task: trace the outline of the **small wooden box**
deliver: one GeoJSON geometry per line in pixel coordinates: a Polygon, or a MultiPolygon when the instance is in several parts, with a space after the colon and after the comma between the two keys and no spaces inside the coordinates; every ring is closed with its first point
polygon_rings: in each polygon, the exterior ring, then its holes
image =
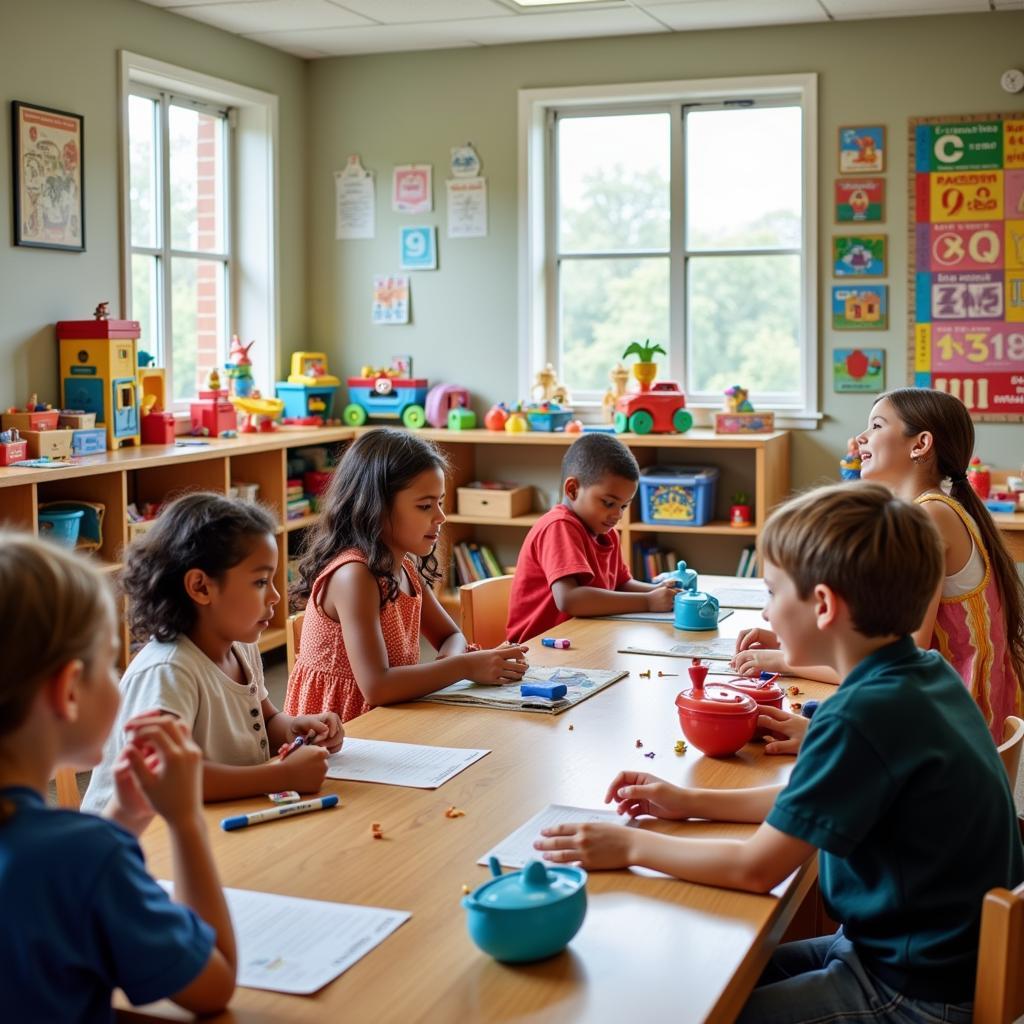
{"type": "Polygon", "coordinates": [[[715,413],[715,433],[747,434],[770,433],[774,431],[774,412],[755,412],[738,413],[726,412],[715,413]]]}
{"type": "Polygon", "coordinates": [[[532,488],[527,486],[509,485],[485,486],[471,486],[457,488],[457,514],[498,518],[510,518],[530,513],[532,505],[532,488]]]}
{"type": "Polygon", "coordinates": [[[0,418],[3,429],[16,428],[23,433],[30,430],[35,431],[40,431],[56,429],[58,425],[59,413],[54,410],[30,412],[12,412],[4,413],[0,418]]]}
{"type": "Polygon", "coordinates": [[[86,429],[94,429],[96,426],[96,412],[59,412],[58,423],[59,428],[66,428],[75,430],[86,429]]]}
{"type": "Polygon", "coordinates": [[[21,433],[28,444],[28,453],[30,458],[63,458],[70,457],[72,453],[72,430],[53,429],[40,431],[32,430],[26,430],[21,433]]]}

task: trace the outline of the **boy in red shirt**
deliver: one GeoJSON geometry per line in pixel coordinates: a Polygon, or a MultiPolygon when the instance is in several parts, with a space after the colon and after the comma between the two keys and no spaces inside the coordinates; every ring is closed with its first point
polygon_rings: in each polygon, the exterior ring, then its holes
{"type": "Polygon", "coordinates": [[[618,533],[614,528],[636,494],[640,469],[631,452],[618,439],[603,433],[584,434],[569,448],[562,462],[563,502],[542,516],[527,535],[518,559],[510,598],[507,637],[517,644],[549,630],[572,617],[613,615],[634,612],[672,610],[676,582],[655,585],[634,580],[622,558],[618,533]]]}

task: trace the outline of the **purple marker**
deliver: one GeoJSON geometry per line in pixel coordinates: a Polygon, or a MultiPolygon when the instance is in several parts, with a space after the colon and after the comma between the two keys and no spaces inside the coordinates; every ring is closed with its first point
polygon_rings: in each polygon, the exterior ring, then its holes
{"type": "Polygon", "coordinates": [[[550,648],[563,649],[568,649],[571,645],[569,639],[555,638],[542,638],[542,645],[550,648]]]}

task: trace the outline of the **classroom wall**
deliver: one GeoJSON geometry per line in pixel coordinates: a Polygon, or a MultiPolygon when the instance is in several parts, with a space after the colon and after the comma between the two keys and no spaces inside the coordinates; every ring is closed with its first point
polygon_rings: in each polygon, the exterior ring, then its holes
{"type": "MultiPolygon", "coordinates": [[[[820,207],[819,213],[820,369],[824,423],[819,430],[794,432],[793,484],[798,487],[837,473],[836,461],[848,437],[866,422],[871,396],[835,395],[831,389],[831,349],[859,344],[886,348],[888,385],[906,384],[907,117],[1024,110],[1024,96],[1009,96],[999,88],[1000,72],[1023,62],[1024,11],[629,37],[320,60],[310,63],[307,189],[310,347],[327,350],[341,375],[405,351],[414,355],[416,374],[459,382],[473,390],[478,407],[517,397],[517,90],[521,88],[801,72],[819,73],[820,207]],[[885,124],[888,128],[887,219],[878,229],[889,234],[890,329],[875,333],[831,332],[829,312],[832,184],[836,176],[836,129],[841,124],[885,124]],[[408,326],[372,326],[370,320],[372,276],[398,270],[398,226],[429,221],[439,226],[439,271],[412,274],[412,323],[408,326]],[[490,234],[486,239],[447,241],[443,206],[450,147],[468,140],[477,148],[488,181],[490,234]],[[333,174],[354,151],[377,176],[377,235],[375,240],[337,242],[334,237],[333,174]],[[395,163],[433,163],[435,208],[433,215],[402,218],[390,211],[390,174],[395,163]]],[[[978,426],[978,452],[997,466],[1020,466],[1022,424],[987,424],[978,426]]]]}
{"type": "Polygon", "coordinates": [[[119,107],[118,50],[124,49],[275,94],[279,97],[280,299],[283,350],[305,347],[306,327],[304,181],[306,62],[135,0],[0,0],[0,100],[3,106],[3,127],[0,131],[0,194],[4,208],[0,217],[0,408],[25,402],[29,392],[38,392],[40,401],[57,401],[57,355],[52,324],[61,319],[89,318],[97,302],[110,299],[111,315],[122,316],[119,169],[119,107]],[[13,246],[10,101],[15,99],[84,115],[86,253],[74,253],[13,246]]]}

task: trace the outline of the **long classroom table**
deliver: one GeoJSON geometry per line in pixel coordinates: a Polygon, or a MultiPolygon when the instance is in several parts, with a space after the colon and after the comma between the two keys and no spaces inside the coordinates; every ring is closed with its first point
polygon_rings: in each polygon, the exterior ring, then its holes
{"type": "MultiPolygon", "coordinates": [[[[704,787],[749,786],[785,782],[794,759],[767,755],[755,740],[731,759],[709,759],[692,747],[681,757],[672,748],[681,734],[673,699],[687,681],[687,660],[616,653],[624,645],[664,648],[676,640],[717,635],[680,633],[666,623],[574,620],[549,633],[571,639],[571,650],[551,650],[532,640],[529,658],[534,664],[629,669],[629,676],[559,716],[417,703],[377,709],[349,723],[350,736],[424,744],[489,748],[493,751],[435,792],[328,780],[323,791],[339,793],[341,807],[226,834],[217,826],[221,817],[268,807],[263,799],[208,806],[205,813],[222,882],[226,886],[412,911],[412,918],[364,958],[311,998],[239,988],[222,1020],[267,1024],[272,1021],[443,1022],[551,1021],[614,1022],[629,1020],[732,1022],[769,957],[817,877],[813,860],[767,896],[691,884],[644,870],[591,872],[588,880],[588,917],[565,953],[526,967],[502,965],[479,951],[468,937],[461,900],[463,883],[475,887],[488,877],[477,858],[548,803],[600,807],[607,785],[619,769],[647,770],[680,784],[704,787]],[[451,820],[443,813],[453,803],[467,813],[451,820]],[[370,836],[373,821],[383,825],[384,840],[370,836]]],[[[648,827],[686,836],[746,836],[754,830],[750,824],[650,822],[648,827]]],[[[157,821],[141,840],[150,870],[158,878],[171,877],[167,830],[157,821]]],[[[722,636],[761,622],[760,613],[736,610],[721,626],[722,636]]],[[[166,1001],[121,1018],[186,1017],[166,1001]]],[[[799,680],[803,698],[827,696],[835,688],[799,680]]]]}

